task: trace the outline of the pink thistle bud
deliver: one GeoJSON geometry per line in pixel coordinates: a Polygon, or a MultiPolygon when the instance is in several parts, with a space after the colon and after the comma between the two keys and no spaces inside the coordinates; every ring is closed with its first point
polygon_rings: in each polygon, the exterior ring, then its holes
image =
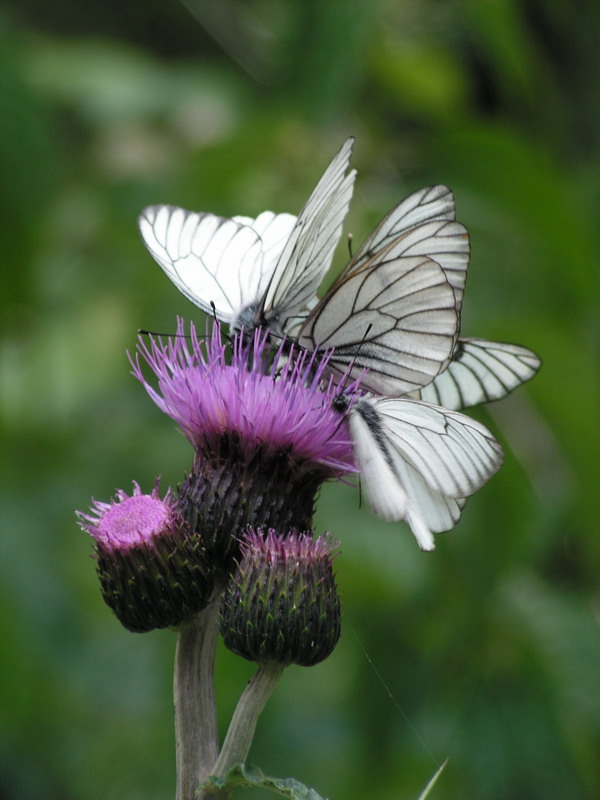
{"type": "Polygon", "coordinates": [[[80,526],[95,539],[95,554],[102,593],[105,601],[128,630],[140,632],[183,624],[206,606],[211,595],[213,581],[201,537],[193,533],[177,508],[170,492],[162,500],[159,495],[158,480],[151,494],[144,494],[135,481],[132,496],[118,489],[115,499],[109,503],[94,501],[90,514],[78,513],[80,526]]]}

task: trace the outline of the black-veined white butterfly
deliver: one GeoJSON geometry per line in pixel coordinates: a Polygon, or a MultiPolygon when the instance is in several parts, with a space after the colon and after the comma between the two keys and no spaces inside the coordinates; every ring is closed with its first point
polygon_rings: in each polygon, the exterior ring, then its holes
{"type": "Polygon", "coordinates": [[[460,311],[469,255],[469,241],[466,229],[454,220],[454,201],[451,191],[445,186],[437,185],[414,192],[389,213],[363,243],[322,300],[310,312],[297,333],[298,343],[309,350],[335,349],[329,364],[342,374],[348,369],[354,378],[368,369],[361,381],[364,387],[376,393],[402,395],[427,385],[448,365],[458,336],[460,311]]]}
{"type": "MultiPolygon", "coordinates": [[[[533,377],[541,363],[537,355],[528,349],[517,345],[477,339],[459,338],[460,318],[470,250],[468,234],[464,226],[455,221],[454,197],[447,187],[440,185],[426,188],[412,194],[391,211],[365,240],[336,283],[334,289],[347,276],[373,263],[382,264],[399,257],[425,255],[439,264],[454,292],[458,319],[450,356],[441,363],[439,373],[413,393],[415,397],[455,410],[502,398],[522,383],[533,377]]],[[[382,381],[375,377],[363,383],[373,391],[391,394],[403,394],[411,391],[398,385],[391,387],[387,377],[382,381]]],[[[355,348],[344,346],[348,364],[353,362],[355,348]]],[[[315,320],[326,307],[317,306],[311,316],[315,320]]],[[[303,342],[301,333],[300,343],[314,347],[314,342],[303,342]]],[[[363,346],[359,341],[359,354],[363,346]]]]}
{"type": "Polygon", "coordinates": [[[297,218],[289,214],[262,213],[255,219],[244,217],[225,218],[202,212],[198,213],[167,205],[150,206],[143,211],[138,220],[142,241],[167,275],[189,299],[207,313],[213,313],[236,333],[243,328],[248,332],[262,325],[281,337],[286,333],[290,320],[315,303],[317,289],[330,265],[352,194],[355,171],[347,172],[354,140],[349,138],[329,165],[297,218]]]}
{"type": "MultiPolygon", "coordinates": [[[[465,227],[455,221],[454,198],[447,186],[432,186],[414,193],[393,209],[367,238],[322,301],[317,302],[315,292],[331,262],[352,192],[355,172],[347,173],[353,140],[349,138],[332,161],[297,219],[291,215],[265,212],[254,219],[246,217],[222,218],[211,214],[190,212],[171,206],[151,206],[142,213],[139,222],[142,239],[163,270],[192,302],[230,325],[234,332],[266,325],[274,334],[297,337],[300,345],[311,350],[337,349],[330,365],[342,373],[352,363],[355,375],[369,369],[363,385],[373,391],[386,394],[417,393],[431,384],[433,393],[449,394],[448,387],[464,378],[464,340],[458,340],[461,307],[469,256],[469,241],[465,227]]],[[[486,380],[480,371],[480,380],[485,387],[503,385],[507,392],[535,371],[533,353],[515,347],[524,365],[514,370],[512,383],[496,372],[497,361],[493,356],[485,359],[491,374],[486,380]]],[[[472,383],[460,391],[465,406],[485,400],[486,392],[474,392],[472,383]]]]}
{"type": "Polygon", "coordinates": [[[342,393],[333,404],[336,409],[347,415],[356,462],[361,474],[361,485],[371,508],[378,517],[391,522],[406,520],[422,550],[434,550],[434,533],[450,530],[458,520],[467,498],[481,488],[501,465],[503,456],[501,447],[487,428],[465,415],[410,398],[362,396],[354,399],[342,393]]]}

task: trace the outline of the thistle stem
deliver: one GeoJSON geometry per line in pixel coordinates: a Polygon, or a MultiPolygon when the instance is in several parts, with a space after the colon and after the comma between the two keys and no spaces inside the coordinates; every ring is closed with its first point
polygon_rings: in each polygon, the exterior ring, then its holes
{"type": "Polygon", "coordinates": [[[174,695],[177,779],[176,800],[193,800],[198,786],[211,771],[218,755],[218,738],[214,684],[214,665],[218,626],[219,597],[218,597],[191,622],[179,631],[175,657],[174,680],[174,695]]]}
{"type": "Polygon", "coordinates": [[[258,669],[246,686],[239,700],[234,713],[220,754],[211,772],[215,777],[224,778],[230,769],[237,764],[245,763],[254,735],[258,718],[279,680],[285,667],[274,662],[260,664],[258,669]]]}

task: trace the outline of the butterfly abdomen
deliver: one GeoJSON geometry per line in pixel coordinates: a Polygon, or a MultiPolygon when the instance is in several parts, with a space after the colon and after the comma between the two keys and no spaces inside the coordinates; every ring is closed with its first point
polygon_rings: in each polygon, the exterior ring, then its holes
{"type": "Polygon", "coordinates": [[[231,322],[230,329],[232,335],[240,334],[243,330],[246,336],[251,336],[256,328],[260,326],[257,315],[259,310],[259,301],[255,301],[242,307],[238,313],[234,317],[231,322]]]}

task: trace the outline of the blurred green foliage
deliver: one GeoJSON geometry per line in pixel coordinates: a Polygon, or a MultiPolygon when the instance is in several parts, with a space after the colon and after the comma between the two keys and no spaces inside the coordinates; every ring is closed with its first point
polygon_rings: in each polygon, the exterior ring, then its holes
{"type": "MultiPolygon", "coordinates": [[[[405,527],[385,525],[358,508],[358,491],[342,484],[325,487],[316,521],[343,541],[338,576],[346,616],[344,636],[332,658],[313,669],[290,668],[262,719],[250,759],[272,775],[294,775],[330,798],[414,799],[444,756],[451,759],[432,795],[450,800],[581,800],[600,796],[600,593],[598,370],[600,167],[599,5],[584,0],[575,8],[565,0],[469,0],[459,3],[424,0],[247,0],[78,4],[28,0],[0,10],[0,179],[3,297],[0,404],[2,447],[0,794],[7,800],[159,800],[174,791],[174,755],[170,685],[175,636],[167,631],[137,637],[122,630],[99,598],[89,542],[76,526],[73,511],[137,480],[148,490],[159,472],[165,485],[178,482],[190,464],[191,449],[130,376],[125,351],[134,345],[137,327],[173,331],[176,315],[199,316],[157,268],[138,240],[134,219],[142,206],[159,201],[226,214],[256,214],[266,208],[296,212],[344,137],[354,133],[358,183],[347,227],[358,241],[386,211],[414,188],[444,181],[455,191],[459,218],[471,231],[473,251],[462,332],[528,344],[545,359],[540,376],[515,395],[475,414],[496,430],[507,452],[503,470],[469,503],[458,529],[439,538],[435,554],[421,555],[405,527]]],[[[252,668],[224,651],[219,653],[219,698],[223,726],[252,668]]]]}

